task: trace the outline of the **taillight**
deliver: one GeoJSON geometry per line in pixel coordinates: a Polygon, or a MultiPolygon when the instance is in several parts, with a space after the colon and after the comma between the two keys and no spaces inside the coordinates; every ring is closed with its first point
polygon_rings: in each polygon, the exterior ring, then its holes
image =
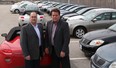
{"type": "Polygon", "coordinates": [[[21,19],[24,19],[23,15],[22,17],[21,15],[21,19]]]}
{"type": "Polygon", "coordinates": [[[21,20],[24,21],[24,17],[22,16],[21,15],[21,20]]]}
{"type": "Polygon", "coordinates": [[[43,16],[40,16],[40,18],[43,18],[43,16]]]}

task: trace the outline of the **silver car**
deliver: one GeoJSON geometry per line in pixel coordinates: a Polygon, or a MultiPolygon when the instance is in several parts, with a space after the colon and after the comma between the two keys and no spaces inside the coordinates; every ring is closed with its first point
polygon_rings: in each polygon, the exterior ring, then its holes
{"type": "Polygon", "coordinates": [[[23,12],[25,11],[25,7],[28,5],[33,4],[32,2],[28,1],[23,1],[16,3],[11,6],[10,11],[10,12],[14,13],[18,13],[23,12]]]}
{"type": "Polygon", "coordinates": [[[95,30],[106,28],[107,28],[115,23],[116,23],[116,9],[106,8],[97,8],[99,9],[94,9],[87,12],[82,15],[71,17],[67,19],[68,25],[69,23],[70,31],[70,35],[73,35],[78,38],[82,38],[84,34],[90,31],[95,30]]]}
{"type": "Polygon", "coordinates": [[[29,16],[32,11],[38,12],[37,13],[37,22],[39,23],[43,23],[41,24],[45,25],[45,20],[44,15],[39,9],[36,5],[28,5],[27,10],[26,8],[25,12],[21,13],[21,16],[20,14],[18,21],[19,19],[18,24],[20,26],[22,26],[30,22],[29,21],[30,16],[29,16]]]}
{"type": "Polygon", "coordinates": [[[114,43],[108,44],[99,48],[98,49],[95,54],[91,57],[91,68],[116,68],[116,42],[114,43]]]}

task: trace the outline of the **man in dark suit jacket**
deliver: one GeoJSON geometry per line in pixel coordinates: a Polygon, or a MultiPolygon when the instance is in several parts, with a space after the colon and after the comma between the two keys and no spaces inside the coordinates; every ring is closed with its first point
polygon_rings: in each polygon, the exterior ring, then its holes
{"type": "Polygon", "coordinates": [[[39,23],[37,23],[37,13],[35,12],[31,12],[30,15],[30,23],[22,27],[20,37],[20,42],[21,46],[25,59],[25,68],[39,68],[40,55],[42,54],[42,51],[41,51],[43,47],[43,28],[41,24],[39,23]]]}
{"type": "Polygon", "coordinates": [[[46,36],[46,43],[47,41],[46,47],[48,48],[45,48],[45,52],[48,53],[50,53],[52,58],[52,68],[60,68],[60,62],[62,67],[63,68],[70,68],[69,52],[69,45],[70,39],[69,28],[68,23],[60,19],[60,11],[57,9],[53,9],[51,12],[52,20],[48,22],[47,23],[46,34],[45,38],[46,36]]]}

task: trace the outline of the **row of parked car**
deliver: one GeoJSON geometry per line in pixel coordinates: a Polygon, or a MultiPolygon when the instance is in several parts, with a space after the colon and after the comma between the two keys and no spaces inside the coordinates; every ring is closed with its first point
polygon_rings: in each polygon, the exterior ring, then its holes
{"type": "MultiPolygon", "coordinates": [[[[91,68],[116,68],[116,52],[115,54],[116,48],[116,23],[115,25],[116,21],[116,9],[108,8],[104,8],[92,7],[84,6],[82,4],[81,8],[82,6],[84,7],[80,9],[79,9],[78,10],[75,14],[74,10],[73,12],[69,12],[71,11],[75,8],[76,9],[77,7],[79,8],[80,6],[81,5],[77,6],[77,4],[76,7],[72,7],[76,5],[66,5],[64,9],[62,5],[62,7],[59,7],[59,8],[61,12],[61,16],[64,20],[68,22],[70,27],[70,31],[71,35],[74,35],[76,37],[81,38],[79,42],[80,48],[84,53],[86,55],[84,56],[91,57],[91,68]],[[69,6],[70,6],[69,8],[68,6],[69,6]],[[90,31],[92,32],[89,32],[90,31]],[[86,33],[88,34],[85,34],[86,33]]],[[[46,9],[47,13],[48,13],[49,8],[46,9]]]]}
{"type": "Polygon", "coordinates": [[[52,10],[54,8],[59,8],[61,13],[60,16],[61,14],[61,18],[68,22],[70,29],[70,35],[72,35],[78,38],[82,38],[84,34],[90,31],[96,30],[100,29],[107,28],[112,25],[116,22],[116,9],[109,8],[105,8],[91,7],[84,5],[77,5],[71,4],[61,3],[63,4],[59,3],[56,3],[55,7],[54,4],[54,3],[49,2],[44,4],[46,5],[44,6],[47,6],[47,8],[41,7],[41,11],[42,10],[47,13],[50,14],[50,10],[52,10]]]}
{"type": "MultiPolygon", "coordinates": [[[[116,46],[116,23],[115,25],[116,21],[116,9],[109,8],[105,8],[91,7],[78,5],[80,6],[74,5],[67,5],[66,3],[66,7],[63,3],[64,6],[60,7],[59,8],[61,12],[61,16],[64,20],[68,22],[70,27],[70,31],[71,35],[74,35],[76,37],[81,38],[80,43],[79,41],[80,48],[85,54],[88,58],[88,56],[92,56],[91,59],[91,68],[116,68],[116,57],[115,53],[116,49],[115,50],[116,46]],[[77,10],[76,9],[78,8],[76,7],[83,7],[77,10]],[[75,11],[77,11],[78,12],[73,12],[75,11]],[[73,10],[74,8],[75,10],[73,10]],[[101,30],[98,30],[99,29],[101,30]],[[94,30],[96,31],[93,31],[94,30]],[[90,31],[92,32],[89,32],[90,31]],[[85,34],[86,33],[88,34],[85,34]]],[[[45,9],[47,10],[43,10],[46,11],[48,13],[49,8],[45,9]]]]}
{"type": "Polygon", "coordinates": [[[10,11],[13,13],[18,13],[19,14],[18,23],[19,26],[22,26],[28,23],[29,23],[29,16],[32,11],[38,12],[37,13],[37,19],[38,17],[37,22],[44,24],[42,25],[45,25],[45,19],[43,11],[42,13],[41,11],[36,3],[35,3],[28,1],[22,1],[17,3],[16,3],[12,5],[10,11]]]}
{"type": "MultiPolygon", "coordinates": [[[[20,11],[20,13],[25,11],[29,9],[30,8],[27,8],[29,4],[30,5],[31,3],[31,7],[33,3],[35,6],[36,4],[37,9],[38,7],[39,12],[43,11],[49,14],[50,15],[51,10],[54,8],[59,8],[59,9],[61,13],[60,16],[61,14],[61,18],[68,22],[70,29],[70,35],[72,35],[78,38],[82,38],[84,34],[85,34],[90,31],[106,28],[107,28],[112,25],[116,22],[116,9],[108,8],[103,8],[93,7],[89,7],[85,5],[77,5],[64,3],[52,2],[44,1],[42,2],[38,1],[35,3],[30,2],[26,1],[21,1],[23,2],[18,3],[19,7],[26,4],[27,6],[25,7],[22,8],[26,10],[22,11],[20,11]]],[[[20,16],[19,19],[19,25],[22,25],[27,23],[28,22],[27,19],[25,21],[25,18],[28,18],[30,17],[20,16]]],[[[40,16],[42,17],[38,17],[43,19],[38,19],[38,21],[43,23],[43,21],[45,25],[46,24],[44,18],[44,16],[40,16]]],[[[36,10],[34,9],[32,9],[32,6],[30,9],[32,10],[36,10]]],[[[17,9],[14,10],[14,11],[15,12],[17,9]]],[[[16,3],[15,5],[17,5],[16,3]]]]}
{"type": "MultiPolygon", "coordinates": [[[[64,21],[68,22],[70,30],[70,35],[72,35],[78,38],[81,38],[79,42],[80,48],[84,53],[86,57],[91,57],[91,68],[116,68],[116,61],[115,63],[116,58],[115,51],[116,43],[115,39],[116,41],[116,9],[110,8],[105,8],[91,7],[84,5],[78,5],[63,3],[54,2],[42,1],[44,2],[37,1],[34,3],[31,2],[31,4],[25,1],[23,1],[19,3],[15,3],[18,4],[20,6],[26,3],[27,3],[27,6],[24,8],[23,13],[21,10],[20,12],[14,11],[16,13],[20,13],[19,20],[19,26],[22,26],[28,23],[29,21],[29,15],[31,11],[37,11],[38,15],[38,22],[45,23],[42,25],[45,25],[46,24],[44,18],[44,16],[43,12],[44,12],[48,13],[50,15],[51,10],[54,8],[59,8],[59,9],[61,13],[60,15],[63,20],[64,18],[64,21]],[[42,12],[40,11],[44,11],[42,12]]],[[[17,36],[14,42],[19,39],[17,36]]],[[[10,40],[11,41],[14,39],[10,40]]],[[[18,42],[17,44],[19,44],[18,42]]]]}

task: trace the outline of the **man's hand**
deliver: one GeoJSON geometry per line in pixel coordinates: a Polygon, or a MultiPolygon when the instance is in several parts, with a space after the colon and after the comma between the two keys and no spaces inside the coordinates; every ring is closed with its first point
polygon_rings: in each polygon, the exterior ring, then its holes
{"type": "Polygon", "coordinates": [[[62,57],[65,57],[65,52],[61,51],[60,56],[60,57],[64,58],[62,57]]]}
{"type": "Polygon", "coordinates": [[[26,60],[30,60],[30,58],[31,60],[30,55],[29,55],[25,57],[26,60]]]}
{"type": "Polygon", "coordinates": [[[45,53],[48,54],[49,54],[49,49],[47,48],[45,48],[45,53]]]}

